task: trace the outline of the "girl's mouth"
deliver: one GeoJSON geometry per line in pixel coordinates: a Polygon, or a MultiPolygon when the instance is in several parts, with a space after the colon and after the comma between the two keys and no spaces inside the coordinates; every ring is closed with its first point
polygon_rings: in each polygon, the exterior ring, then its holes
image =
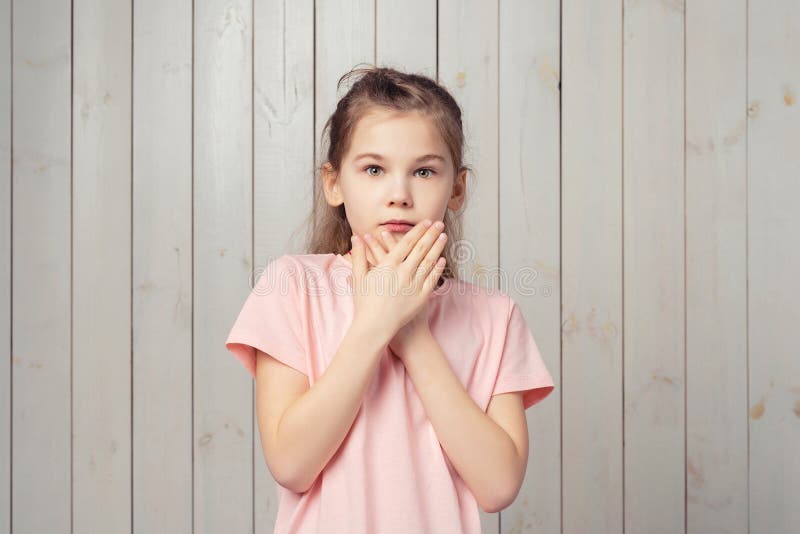
{"type": "Polygon", "coordinates": [[[408,224],[389,223],[381,226],[385,229],[391,232],[400,232],[404,233],[412,229],[414,226],[408,224]]]}

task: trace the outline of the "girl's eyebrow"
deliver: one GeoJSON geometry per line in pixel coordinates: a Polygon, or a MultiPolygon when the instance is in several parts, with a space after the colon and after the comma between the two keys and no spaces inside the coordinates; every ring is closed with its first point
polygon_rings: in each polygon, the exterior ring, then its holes
{"type": "MultiPolygon", "coordinates": [[[[419,157],[414,161],[417,163],[424,161],[431,160],[436,160],[446,164],[446,159],[440,155],[436,154],[428,154],[419,157]]],[[[379,154],[369,153],[365,153],[359,155],[354,158],[354,162],[363,158],[372,158],[380,161],[384,161],[384,157],[379,154]]]]}

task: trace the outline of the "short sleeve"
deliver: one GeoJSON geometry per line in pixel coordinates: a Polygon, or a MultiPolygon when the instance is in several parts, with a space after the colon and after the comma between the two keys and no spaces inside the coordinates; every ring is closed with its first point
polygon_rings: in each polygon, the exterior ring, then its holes
{"type": "Polygon", "coordinates": [[[256,349],[263,351],[282,363],[288,365],[302,373],[308,375],[308,365],[303,340],[303,332],[302,301],[300,297],[298,277],[302,275],[302,270],[288,256],[284,255],[270,262],[258,278],[251,290],[229,333],[225,346],[245,367],[254,378],[256,371],[256,349]]]}
{"type": "Polygon", "coordinates": [[[539,350],[532,334],[516,302],[508,297],[510,308],[504,342],[497,376],[492,395],[518,391],[523,392],[523,404],[526,409],[544,399],[554,388],[554,383],[541,357],[539,350]]]}

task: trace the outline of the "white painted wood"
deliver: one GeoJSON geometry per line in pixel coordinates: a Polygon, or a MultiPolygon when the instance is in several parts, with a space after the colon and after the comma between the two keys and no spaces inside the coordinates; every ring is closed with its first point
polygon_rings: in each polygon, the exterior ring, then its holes
{"type": "MultiPolygon", "coordinates": [[[[684,30],[684,3],[626,2],[623,15],[623,214],[623,277],[624,453],[624,528],[626,532],[673,533],[683,531],[685,521],[685,419],[684,201],[684,30]]],[[[617,256],[619,251],[609,246],[608,254],[617,256]]]]}
{"type": "Polygon", "coordinates": [[[379,66],[392,67],[406,72],[420,74],[436,79],[437,57],[437,18],[436,3],[425,0],[410,0],[403,2],[388,0],[375,0],[375,52],[376,62],[379,66]]]}
{"type": "Polygon", "coordinates": [[[160,2],[156,0],[139,0],[133,3],[134,56],[133,61],[133,271],[132,275],[133,315],[133,532],[141,534],[162,532],[190,534],[192,530],[192,274],[192,3],[160,2]]]}
{"type": "MultiPolygon", "coordinates": [[[[337,91],[337,84],[341,76],[362,63],[373,64],[375,60],[375,9],[374,0],[316,0],[315,5],[315,85],[314,89],[315,107],[315,161],[318,165],[325,161],[328,155],[321,150],[327,150],[327,139],[324,148],[320,146],[320,137],[325,123],[333,112],[338,101],[349,89],[349,83],[344,83],[337,91]]],[[[315,180],[314,187],[318,187],[315,180]]]]}
{"type": "Polygon", "coordinates": [[[800,221],[797,200],[800,195],[800,112],[800,13],[794,0],[750,2],[748,6],[748,57],[747,80],[749,118],[747,131],[748,153],[748,287],[749,443],[750,462],[749,511],[750,532],[794,533],[800,530],[800,365],[796,335],[800,315],[798,311],[800,251],[797,246],[800,221]]]}
{"type": "Polygon", "coordinates": [[[686,534],[721,532],[744,534],[748,532],[747,479],[747,349],[746,238],[746,110],[742,103],[746,101],[746,3],[716,0],[710,2],[692,3],[686,11],[686,186],[686,522],[686,534]]]}
{"type": "Polygon", "coordinates": [[[129,532],[131,523],[131,251],[131,3],[121,0],[75,0],[73,4],[73,99],[72,146],[73,154],[72,197],[72,330],[73,334],[72,387],[73,438],[72,443],[72,527],[75,532],[129,532]]]}
{"type": "Polygon", "coordinates": [[[252,264],[252,82],[252,2],[247,0],[230,1],[206,0],[194,3],[194,66],[193,300],[194,497],[194,532],[198,534],[253,532],[254,528],[253,464],[253,380],[225,350],[224,339],[249,290],[248,279],[252,264]]]}
{"type": "Polygon", "coordinates": [[[13,3],[13,84],[12,263],[11,432],[11,491],[13,532],[69,532],[72,524],[71,433],[73,410],[71,394],[72,350],[71,323],[72,225],[71,168],[71,45],[70,2],[33,0],[13,3]]]}
{"type": "Polygon", "coordinates": [[[622,310],[622,17],[620,6],[610,9],[607,4],[585,0],[580,2],[562,3],[562,201],[561,233],[562,251],[562,493],[562,530],[563,534],[616,534],[623,531],[622,310]]]}
{"type": "Polygon", "coordinates": [[[540,405],[526,411],[529,437],[528,466],[524,482],[514,503],[500,513],[501,532],[560,532],[561,477],[560,380],[560,247],[558,230],[560,214],[559,122],[560,100],[560,51],[559,2],[555,0],[514,1],[500,3],[499,38],[499,252],[503,289],[515,300],[523,311],[547,367],[557,387],[540,405]]]}
{"type": "Polygon", "coordinates": [[[256,429],[253,383],[221,344],[248,291],[251,272],[283,253],[299,252],[321,154],[320,131],[346,87],[335,89],[340,76],[360,63],[385,65],[438,77],[462,105],[471,166],[465,229],[468,269],[460,276],[481,285],[499,285],[519,301],[560,391],[528,414],[530,453],[527,480],[513,505],[499,514],[481,514],[483,532],[796,532],[800,526],[795,496],[800,494],[800,365],[790,333],[798,321],[797,238],[798,113],[800,18],[790,0],[761,3],[658,3],[421,1],[207,1],[190,3],[0,0],[0,252],[0,365],[0,532],[271,532],[278,503],[256,429]],[[512,276],[523,268],[536,270],[533,295],[512,276]]]}
{"type": "Polygon", "coordinates": [[[458,277],[484,287],[497,286],[498,246],[498,87],[498,6],[490,2],[472,2],[468,0],[448,0],[439,2],[439,80],[453,95],[461,106],[466,140],[465,162],[476,171],[468,175],[467,201],[464,216],[464,242],[458,246],[466,260],[458,277]]]}
{"type": "MultiPolygon", "coordinates": [[[[467,177],[467,198],[464,210],[464,240],[459,246],[457,256],[464,259],[464,265],[455,267],[459,278],[484,287],[499,287],[498,224],[498,40],[499,5],[492,2],[477,2],[466,0],[444,0],[439,2],[439,30],[438,69],[439,82],[449,90],[461,107],[466,142],[465,163],[475,169],[467,177]]],[[[487,534],[499,531],[499,514],[488,514],[480,510],[482,530],[487,534]]]]}
{"type": "MultiPolygon", "coordinates": [[[[253,125],[254,145],[253,254],[256,259],[254,274],[280,255],[302,253],[303,219],[312,207],[314,135],[314,10],[313,1],[289,2],[272,0],[254,4],[254,106],[253,125]]],[[[279,504],[276,483],[266,463],[259,431],[254,434],[255,532],[272,532],[279,504]]],[[[238,284],[235,292],[243,303],[247,295],[246,287],[238,284]]],[[[258,429],[255,404],[253,408],[253,428],[258,429]]]]}
{"type": "Polygon", "coordinates": [[[11,77],[12,73],[11,42],[12,37],[11,0],[0,0],[0,251],[0,437],[0,498],[0,534],[11,534],[11,445],[12,435],[11,406],[11,282],[11,217],[12,213],[11,170],[11,77]]]}
{"type": "Polygon", "coordinates": [[[254,96],[254,250],[257,268],[285,253],[299,253],[304,245],[303,222],[312,205],[314,135],[313,131],[314,105],[314,19],[313,0],[288,3],[276,0],[255,5],[254,96]]]}

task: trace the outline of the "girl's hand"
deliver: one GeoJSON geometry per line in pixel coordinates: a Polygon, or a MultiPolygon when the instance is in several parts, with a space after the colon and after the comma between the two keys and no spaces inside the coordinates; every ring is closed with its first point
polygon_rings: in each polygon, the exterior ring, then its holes
{"type": "MultiPolygon", "coordinates": [[[[441,228],[432,224],[428,229],[422,221],[410,230],[387,252],[375,238],[368,233],[366,241],[354,235],[352,252],[354,299],[354,321],[364,321],[372,324],[390,340],[413,318],[422,310],[425,315],[424,326],[427,327],[427,302],[439,279],[445,265],[445,259],[439,257],[447,237],[439,239],[441,228]],[[373,268],[368,268],[367,249],[371,252],[376,262],[373,268]]],[[[418,320],[398,338],[398,346],[408,331],[415,330],[423,322],[418,320]]]]}
{"type": "MultiPolygon", "coordinates": [[[[404,355],[414,342],[422,337],[431,335],[429,324],[429,317],[428,313],[429,305],[429,298],[419,310],[405,325],[400,328],[389,343],[389,348],[394,355],[402,360],[404,355]]],[[[377,243],[378,253],[384,253],[390,251],[397,245],[398,241],[391,232],[382,231],[382,239],[377,243]]],[[[435,291],[438,278],[434,283],[434,289],[435,291]]],[[[440,234],[445,237],[443,238],[446,243],[446,234],[440,234]]]]}

